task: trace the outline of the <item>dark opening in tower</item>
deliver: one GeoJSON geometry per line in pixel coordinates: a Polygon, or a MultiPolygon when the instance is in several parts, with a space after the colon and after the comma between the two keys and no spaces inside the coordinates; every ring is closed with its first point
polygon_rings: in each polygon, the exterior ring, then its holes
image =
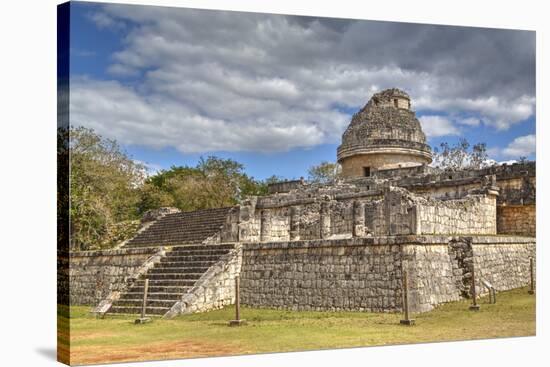
{"type": "Polygon", "coordinates": [[[371,174],[371,172],[370,167],[363,167],[363,171],[365,172],[363,172],[365,177],[369,177],[371,174]]]}

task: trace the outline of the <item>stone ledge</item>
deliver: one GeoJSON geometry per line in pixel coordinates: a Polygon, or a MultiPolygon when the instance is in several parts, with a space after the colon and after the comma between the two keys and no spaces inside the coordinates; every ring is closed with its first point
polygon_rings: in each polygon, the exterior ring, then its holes
{"type": "Polygon", "coordinates": [[[73,252],[69,253],[71,258],[76,257],[86,257],[109,256],[116,256],[133,255],[148,254],[152,254],[156,253],[159,249],[159,247],[145,247],[143,248],[123,248],[107,250],[85,251],[73,252]]]}
{"type": "Polygon", "coordinates": [[[507,244],[536,243],[536,239],[532,237],[493,235],[495,236],[482,235],[478,236],[473,235],[452,235],[448,236],[436,235],[402,235],[400,236],[384,236],[344,239],[308,240],[272,242],[252,242],[243,244],[243,251],[260,250],[293,249],[330,247],[343,247],[401,245],[433,245],[446,244],[452,241],[465,240],[471,241],[472,244],[507,244]]]}

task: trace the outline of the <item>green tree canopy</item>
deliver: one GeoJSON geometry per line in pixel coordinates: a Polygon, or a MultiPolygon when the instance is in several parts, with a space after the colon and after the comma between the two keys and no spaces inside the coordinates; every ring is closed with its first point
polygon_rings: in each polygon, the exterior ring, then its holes
{"type": "MultiPolygon", "coordinates": [[[[251,195],[266,195],[268,183],[278,179],[275,176],[264,181],[256,180],[245,173],[243,164],[230,159],[226,159],[210,156],[200,159],[196,166],[175,166],[148,177],[144,165],[132,160],[114,140],[104,138],[90,129],[79,127],[70,129],[70,229],[71,247],[74,251],[109,247],[123,240],[133,236],[139,225],[138,219],[148,210],[167,206],[176,207],[184,211],[231,206],[237,204],[244,198],[251,195]]],[[[57,152],[61,157],[63,152],[57,152]]]]}
{"type": "Polygon", "coordinates": [[[111,226],[118,222],[138,218],[138,204],[140,200],[140,187],[145,177],[145,167],[129,158],[115,141],[103,138],[90,129],[79,127],[70,129],[69,137],[70,151],[70,204],[71,226],[71,244],[74,249],[86,249],[109,240],[111,226]]]}
{"type": "Polygon", "coordinates": [[[195,167],[183,166],[174,166],[167,170],[162,170],[157,174],[148,178],[144,186],[142,201],[140,210],[143,212],[149,209],[170,205],[185,211],[230,206],[239,203],[244,197],[252,195],[264,195],[267,191],[267,184],[261,181],[257,181],[247,175],[242,164],[231,159],[225,159],[212,156],[201,158],[195,167]]]}

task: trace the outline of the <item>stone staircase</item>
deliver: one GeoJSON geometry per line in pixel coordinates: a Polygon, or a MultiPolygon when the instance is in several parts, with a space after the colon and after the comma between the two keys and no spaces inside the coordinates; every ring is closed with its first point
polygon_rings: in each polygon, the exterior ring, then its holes
{"type": "Polygon", "coordinates": [[[208,209],[189,212],[183,212],[168,214],[154,222],[152,225],[126,243],[124,247],[141,247],[164,246],[170,246],[194,244],[198,244],[219,232],[231,208],[208,209]]]}
{"type": "Polygon", "coordinates": [[[171,308],[186,292],[190,290],[203,274],[223,256],[234,248],[234,244],[224,244],[222,245],[190,245],[173,247],[164,258],[139,279],[116,301],[112,305],[106,314],[132,314],[136,315],[141,313],[145,279],[149,279],[149,285],[146,312],[147,316],[161,316],[168,312],[171,308]]]}

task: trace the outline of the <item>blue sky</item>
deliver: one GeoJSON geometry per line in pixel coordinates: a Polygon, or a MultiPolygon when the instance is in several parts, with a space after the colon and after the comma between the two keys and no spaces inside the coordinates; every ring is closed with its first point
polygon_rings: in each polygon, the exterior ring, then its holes
{"type": "Polygon", "coordinates": [[[307,168],[323,161],[334,161],[340,137],[354,113],[361,108],[375,91],[395,87],[407,90],[431,146],[437,146],[442,142],[454,143],[463,136],[471,143],[486,142],[492,159],[506,161],[524,156],[535,159],[535,32],[334,19],[156,7],[72,2],[71,11],[71,123],[92,128],[102,135],[116,139],[133,158],[147,164],[151,171],[176,165],[195,165],[199,157],[211,155],[234,159],[244,164],[248,174],[260,179],[275,175],[291,179],[307,175],[307,168]]]}

